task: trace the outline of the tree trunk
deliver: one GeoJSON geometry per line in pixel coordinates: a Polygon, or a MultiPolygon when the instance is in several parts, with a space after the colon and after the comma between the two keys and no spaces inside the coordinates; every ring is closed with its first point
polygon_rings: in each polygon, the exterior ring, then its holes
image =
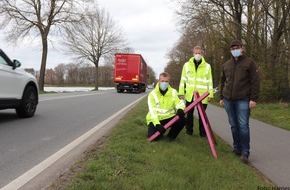
{"type": "Polygon", "coordinates": [[[235,10],[234,9],[235,14],[234,17],[236,28],[236,39],[237,39],[241,40],[242,38],[242,28],[241,21],[242,11],[242,7],[239,0],[234,0],[234,4],[235,10]]]}
{"type": "Polygon", "coordinates": [[[98,74],[98,68],[99,70],[98,65],[98,63],[95,63],[95,90],[98,90],[99,85],[98,74]]]}
{"type": "Polygon", "coordinates": [[[42,44],[43,48],[42,55],[41,64],[39,80],[39,91],[44,91],[44,85],[45,77],[46,65],[48,50],[48,46],[47,37],[43,37],[42,40],[42,44]]]}
{"type": "Polygon", "coordinates": [[[274,12],[275,17],[274,22],[273,35],[271,47],[271,51],[270,56],[271,54],[270,61],[270,68],[269,72],[274,82],[274,85],[278,85],[278,78],[282,77],[283,76],[279,76],[279,72],[277,72],[277,67],[281,67],[281,64],[278,56],[279,50],[279,43],[284,32],[285,31],[286,21],[288,17],[287,14],[289,11],[289,9],[285,9],[284,7],[284,3],[286,2],[278,1],[276,5],[276,8],[274,12]]]}

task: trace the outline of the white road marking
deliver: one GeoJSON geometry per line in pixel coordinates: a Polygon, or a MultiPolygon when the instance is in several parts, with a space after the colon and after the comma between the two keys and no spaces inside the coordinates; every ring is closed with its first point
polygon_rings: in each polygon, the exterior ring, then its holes
{"type": "Polygon", "coordinates": [[[0,189],[3,190],[16,190],[20,188],[24,185],[43,171],[54,163],[81,143],[107,124],[108,122],[112,120],[127,109],[128,108],[136,103],[145,97],[148,94],[146,94],[141,97],[127,106],[122,109],[90,130],[84,134],[55,153],[28,171],[17,178],[2,188],[0,189]]]}
{"type": "Polygon", "coordinates": [[[74,95],[70,95],[58,97],[53,96],[55,97],[50,97],[40,98],[39,102],[40,100],[40,102],[42,101],[46,101],[59,99],[63,99],[77,97],[88,96],[97,95],[104,94],[102,93],[95,93],[91,94],[82,94],[74,95]]]}

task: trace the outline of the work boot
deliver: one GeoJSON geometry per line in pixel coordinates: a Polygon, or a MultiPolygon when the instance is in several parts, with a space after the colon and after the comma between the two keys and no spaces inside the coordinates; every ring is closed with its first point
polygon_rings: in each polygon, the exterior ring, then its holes
{"type": "Polygon", "coordinates": [[[207,137],[206,134],[200,134],[200,137],[203,138],[207,137]]]}
{"type": "Polygon", "coordinates": [[[240,156],[242,155],[241,151],[234,149],[232,151],[235,155],[240,156]]]}
{"type": "Polygon", "coordinates": [[[176,138],[170,137],[168,137],[168,138],[170,142],[175,141],[176,138]]]}
{"type": "Polygon", "coordinates": [[[192,136],[193,135],[193,131],[187,130],[186,129],[186,134],[192,136]]]}
{"type": "Polygon", "coordinates": [[[243,163],[248,164],[249,163],[248,156],[246,155],[241,155],[241,157],[240,158],[243,163]]]}

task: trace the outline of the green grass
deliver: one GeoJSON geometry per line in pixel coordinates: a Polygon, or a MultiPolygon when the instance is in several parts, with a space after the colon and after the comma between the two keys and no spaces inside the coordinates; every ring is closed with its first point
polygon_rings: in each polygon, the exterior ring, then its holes
{"type": "MultiPolygon", "coordinates": [[[[252,109],[251,112],[251,118],[256,119],[258,120],[283,129],[290,131],[290,107],[289,103],[282,102],[272,103],[266,103],[258,102],[256,108],[252,109]]],[[[210,103],[217,106],[221,106],[219,104],[218,97],[215,97],[210,103]]]]}
{"type": "Polygon", "coordinates": [[[289,103],[277,102],[279,103],[258,103],[256,108],[251,111],[251,117],[280,128],[290,131],[290,107],[289,103]]]}
{"type": "Polygon", "coordinates": [[[238,157],[231,152],[231,147],[216,137],[218,145],[215,146],[218,156],[217,160],[213,158],[207,140],[198,136],[196,130],[193,136],[187,136],[183,130],[175,141],[170,142],[165,139],[157,142],[149,143],[146,138],[147,128],[145,121],[145,117],[148,110],[145,98],[141,103],[128,113],[125,117],[104,140],[102,144],[97,146],[83,159],[74,166],[70,173],[55,183],[51,189],[59,189],[60,185],[63,189],[72,190],[90,190],[107,189],[130,190],[188,190],[197,189],[201,190],[216,189],[224,190],[231,189],[257,189],[257,187],[270,187],[273,185],[250,166],[241,163],[238,157]]]}

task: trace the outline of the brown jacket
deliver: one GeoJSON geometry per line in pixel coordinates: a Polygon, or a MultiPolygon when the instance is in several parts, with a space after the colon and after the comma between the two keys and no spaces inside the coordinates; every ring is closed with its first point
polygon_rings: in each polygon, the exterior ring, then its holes
{"type": "Polygon", "coordinates": [[[220,99],[226,98],[230,100],[238,100],[248,98],[251,100],[256,102],[258,100],[260,89],[260,81],[257,67],[253,59],[249,58],[243,55],[238,58],[237,62],[233,57],[229,60],[223,65],[221,74],[220,83],[221,83],[220,88],[220,99]]]}

